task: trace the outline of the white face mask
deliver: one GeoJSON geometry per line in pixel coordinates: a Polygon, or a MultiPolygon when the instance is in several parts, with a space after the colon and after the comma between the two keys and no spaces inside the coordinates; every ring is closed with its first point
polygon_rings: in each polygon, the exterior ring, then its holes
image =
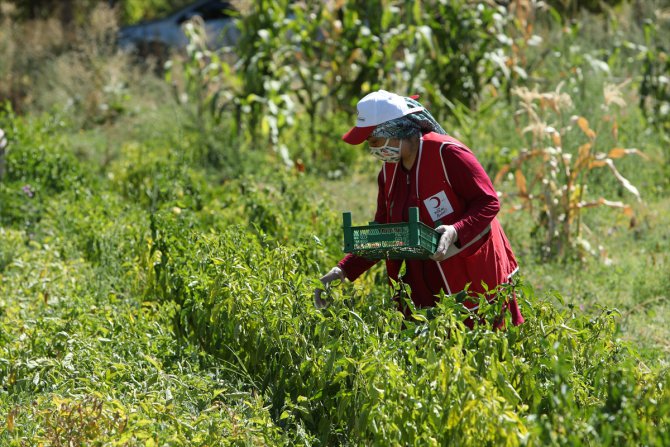
{"type": "Polygon", "coordinates": [[[390,138],[387,138],[385,143],[381,146],[369,146],[370,153],[376,158],[383,162],[394,163],[398,163],[401,158],[401,151],[402,141],[401,139],[398,147],[389,146],[389,142],[390,138]]]}

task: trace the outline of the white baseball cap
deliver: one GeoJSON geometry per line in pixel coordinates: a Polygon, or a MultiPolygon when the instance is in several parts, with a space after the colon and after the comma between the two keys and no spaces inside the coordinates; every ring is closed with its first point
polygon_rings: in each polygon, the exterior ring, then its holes
{"type": "Polygon", "coordinates": [[[408,107],[405,98],[399,95],[383,90],[378,90],[367,95],[359,101],[357,105],[358,115],[355,128],[354,126],[341,138],[346,142],[353,145],[359,144],[365,141],[370,135],[377,125],[413,113],[423,111],[424,107],[408,107]]]}

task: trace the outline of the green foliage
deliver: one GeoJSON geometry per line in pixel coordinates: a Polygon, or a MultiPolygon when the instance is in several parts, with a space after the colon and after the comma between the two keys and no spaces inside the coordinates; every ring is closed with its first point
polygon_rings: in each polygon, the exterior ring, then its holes
{"type": "Polygon", "coordinates": [[[67,127],[58,115],[52,116],[45,115],[34,120],[16,118],[11,112],[2,118],[2,126],[11,142],[6,158],[6,166],[5,181],[13,183],[21,183],[30,184],[41,193],[51,194],[69,190],[74,190],[86,185],[91,180],[75,155],[62,144],[60,135],[67,127]]]}
{"type": "Polygon", "coordinates": [[[205,180],[200,173],[190,168],[187,162],[190,157],[176,150],[166,149],[154,150],[139,144],[130,143],[122,147],[120,158],[111,164],[109,173],[112,183],[124,197],[149,209],[154,210],[166,203],[182,208],[200,209],[203,205],[205,190],[205,180]]]}
{"type": "Polygon", "coordinates": [[[580,12],[586,10],[593,13],[603,13],[621,4],[623,0],[604,0],[606,1],[598,0],[599,1],[593,0],[580,1],[572,0],[550,0],[548,3],[558,11],[562,15],[567,15],[571,17],[578,16],[580,12]]]}
{"type": "MultiPolygon", "coordinates": [[[[416,22],[416,38],[418,42],[417,49],[409,48],[409,52],[416,52],[416,61],[431,61],[425,64],[420,62],[413,67],[408,65],[402,69],[415,75],[416,79],[410,86],[410,90],[426,89],[428,104],[439,105],[464,104],[471,107],[478,103],[483,87],[488,84],[495,78],[498,84],[505,82],[499,66],[492,62],[492,53],[500,47],[504,46],[502,37],[504,34],[507,20],[502,10],[489,7],[474,6],[466,1],[455,2],[428,2],[423,8],[415,6],[413,12],[416,22]]],[[[437,115],[442,118],[447,110],[441,109],[442,113],[437,115]]]]}
{"type": "Polygon", "coordinates": [[[10,265],[18,252],[23,240],[20,233],[10,229],[0,228],[0,273],[4,271],[7,266],[10,265]]]}
{"type": "Polygon", "coordinates": [[[286,36],[284,32],[287,20],[288,4],[286,0],[279,1],[255,0],[252,11],[240,21],[240,38],[236,46],[239,50],[238,70],[242,81],[241,89],[235,100],[237,109],[238,127],[243,128],[254,138],[270,133],[271,142],[276,146],[277,130],[277,115],[281,112],[286,119],[291,119],[286,114],[286,106],[284,92],[290,88],[282,74],[282,55],[286,50],[286,36]],[[260,132],[263,126],[268,129],[264,132],[260,132]]]}
{"type": "Polygon", "coordinates": [[[0,187],[0,223],[11,225],[15,224],[25,228],[31,227],[42,217],[46,204],[50,198],[61,193],[67,192],[77,195],[85,195],[94,181],[93,177],[84,169],[79,160],[64,144],[61,133],[68,127],[58,116],[45,115],[32,119],[26,119],[15,116],[11,110],[4,113],[0,118],[0,127],[4,129],[10,142],[6,150],[5,159],[5,172],[0,187]]]}
{"type": "MultiPolygon", "coordinates": [[[[508,17],[495,17],[503,10],[440,2],[350,2],[294,4],[258,1],[250,13],[245,44],[244,71],[224,52],[214,53],[192,45],[182,66],[176,58],[170,72],[181,110],[165,108],[163,88],[154,103],[132,118],[122,106],[116,120],[95,113],[16,116],[3,112],[0,125],[8,134],[7,171],[0,188],[0,445],[669,445],[670,411],[666,326],[669,254],[667,200],[663,200],[663,134],[648,124],[634,100],[616,112],[597,108],[610,75],[640,55],[621,44],[609,59],[585,43],[576,24],[534,47],[532,27],[522,26],[511,48],[500,32],[508,17]],[[496,96],[507,81],[523,87],[524,73],[555,86],[563,79],[578,118],[544,116],[542,131],[553,125],[573,162],[562,165],[582,174],[574,183],[617,200],[629,192],[619,180],[587,170],[583,161],[604,161],[591,151],[597,144],[647,199],[648,206],[639,206],[631,232],[603,209],[584,215],[593,236],[612,239],[606,263],[590,257],[581,262],[548,263],[532,255],[529,233],[536,219],[520,214],[500,214],[528,281],[500,291],[502,299],[515,292],[527,323],[494,331],[503,304],[481,301],[480,321],[470,331],[462,322],[468,315],[456,297],[443,296],[435,309],[413,309],[406,319],[397,310],[381,264],[352,284],[345,282],[328,290],[330,307],[317,311],[312,302],[318,277],[342,255],[340,209],[368,209],[374,201],[376,163],[334,143],[350,124],[354,101],[373,88],[422,91],[457,136],[464,135],[490,172],[512,160],[524,145],[555,146],[554,131],[529,144],[514,106],[496,96]],[[642,150],[656,162],[638,165],[611,148],[642,150]],[[427,87],[427,57],[439,60],[441,85],[427,87]],[[426,39],[426,30],[439,25],[433,35],[457,35],[464,46],[426,39]],[[461,95],[446,114],[445,96],[461,95]],[[580,163],[579,145],[592,144],[580,163]],[[465,104],[486,98],[474,112],[465,104]],[[476,73],[458,74],[462,65],[476,73]],[[90,144],[93,125],[98,144],[90,144]],[[496,88],[482,89],[490,79],[496,88]]],[[[641,78],[632,77],[631,92],[640,87],[641,78]]]]}
{"type": "Polygon", "coordinates": [[[122,23],[128,24],[137,22],[141,20],[147,20],[165,16],[178,8],[188,5],[190,1],[184,0],[121,0],[116,2],[120,11],[122,23]]]}
{"type": "Polygon", "coordinates": [[[168,80],[176,81],[178,104],[194,111],[194,124],[204,130],[211,130],[208,124],[227,127],[226,133],[247,147],[262,139],[289,164],[297,159],[311,169],[334,172],[353,160],[353,154],[334,147],[334,142],[345,130],[335,126],[345,116],[350,116],[355,102],[370,91],[381,87],[403,93],[423,93],[437,115],[441,117],[453,103],[476,104],[486,83],[495,78],[505,82],[489,54],[502,45],[497,38],[505,26],[505,17],[492,7],[464,2],[454,5],[441,2],[428,2],[422,7],[406,3],[396,6],[384,0],[373,2],[345,2],[329,5],[322,2],[310,2],[306,5],[258,0],[237,20],[241,38],[234,48],[214,52],[205,47],[202,26],[198,21],[187,24],[185,29],[191,40],[185,58],[175,57],[169,64],[168,80]],[[326,160],[326,168],[312,167],[317,159],[326,160]],[[430,58],[431,64],[420,63],[430,58]]]}
{"type": "MultiPolygon", "coordinates": [[[[285,443],[279,429],[273,426],[262,400],[238,389],[238,385],[217,368],[207,369],[198,367],[197,353],[176,342],[169,329],[169,308],[162,309],[149,302],[141,303],[126,295],[127,289],[117,281],[121,276],[109,279],[116,287],[107,293],[95,287],[103,270],[97,270],[82,260],[64,260],[54,248],[59,244],[35,242],[16,246],[13,262],[3,272],[3,280],[0,284],[0,408],[4,416],[0,442],[4,445],[83,443],[101,443],[113,445],[152,445],[196,443],[214,445],[279,445],[285,443]]],[[[25,234],[16,232],[15,237],[26,238],[25,234]]]]}

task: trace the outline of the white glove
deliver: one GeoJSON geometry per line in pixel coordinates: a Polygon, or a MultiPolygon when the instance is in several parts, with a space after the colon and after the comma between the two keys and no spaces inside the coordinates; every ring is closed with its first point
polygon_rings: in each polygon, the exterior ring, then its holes
{"type": "Polygon", "coordinates": [[[450,225],[441,225],[434,229],[439,233],[443,234],[440,238],[436,252],[429,258],[436,261],[441,261],[445,259],[448,251],[449,247],[455,243],[458,237],[457,233],[454,227],[450,225]]]}
{"type": "MultiPolygon", "coordinates": [[[[320,280],[325,288],[332,282],[336,280],[344,280],[345,276],[343,271],[337,266],[330,270],[327,274],[320,278],[320,280]]],[[[324,290],[320,288],[316,288],[314,292],[314,304],[316,308],[321,309],[327,307],[329,303],[325,300],[320,297],[324,291],[324,290]]]]}

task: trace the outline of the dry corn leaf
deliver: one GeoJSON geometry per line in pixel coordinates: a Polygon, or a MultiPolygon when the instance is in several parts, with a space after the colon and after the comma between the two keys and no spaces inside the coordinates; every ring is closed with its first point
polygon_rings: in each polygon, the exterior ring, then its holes
{"type": "Polygon", "coordinates": [[[507,164],[502,166],[500,170],[496,175],[494,179],[494,184],[499,184],[499,183],[502,179],[502,177],[508,173],[510,169],[510,166],[511,165],[507,164]]]}
{"type": "Polygon", "coordinates": [[[596,134],[595,133],[590,127],[587,119],[581,116],[577,119],[577,123],[580,128],[588,137],[592,139],[595,138],[596,134]]]}
{"type": "Polygon", "coordinates": [[[590,148],[591,150],[592,144],[590,143],[585,143],[579,147],[578,152],[577,158],[575,161],[573,168],[573,175],[577,175],[581,168],[591,157],[590,148]]]}
{"type": "Polygon", "coordinates": [[[619,201],[616,202],[607,200],[602,197],[597,200],[589,202],[581,202],[577,204],[577,208],[585,208],[602,206],[606,206],[614,208],[620,208],[625,216],[630,218],[630,225],[631,227],[635,226],[635,220],[633,208],[631,206],[619,201]]]}
{"type": "Polygon", "coordinates": [[[528,195],[527,190],[527,182],[525,177],[519,168],[515,172],[515,176],[516,184],[520,194],[523,196],[527,196],[528,195]]]}
{"type": "Polygon", "coordinates": [[[561,147],[561,137],[559,133],[558,132],[554,132],[553,134],[552,132],[552,141],[554,145],[554,146],[561,147]]]}
{"type": "Polygon", "coordinates": [[[617,147],[610,150],[607,156],[614,159],[616,158],[620,158],[626,155],[634,155],[632,154],[638,155],[648,160],[650,158],[641,151],[637,149],[633,148],[627,148],[629,149],[617,147]]]}
{"type": "Polygon", "coordinates": [[[581,130],[586,133],[586,132],[589,128],[588,120],[585,118],[581,116],[577,118],[577,123],[581,130]]]}
{"type": "Polygon", "coordinates": [[[628,206],[623,203],[624,202],[618,201],[610,201],[603,198],[602,197],[599,201],[602,205],[614,208],[620,208],[624,209],[628,206]]]}
{"type": "Polygon", "coordinates": [[[521,130],[523,134],[530,132],[532,133],[534,137],[539,138],[543,138],[546,133],[547,125],[545,122],[539,121],[535,121],[521,130]]]}
{"type": "Polygon", "coordinates": [[[578,205],[579,208],[586,208],[602,206],[615,207],[620,208],[624,208],[627,206],[622,202],[618,202],[610,201],[604,198],[605,197],[601,197],[595,201],[585,202],[580,202],[578,205]]]}
{"type": "Polygon", "coordinates": [[[589,165],[589,169],[606,166],[607,164],[606,160],[600,159],[596,159],[598,160],[593,160],[589,165]]]}
{"type": "Polygon", "coordinates": [[[635,196],[639,202],[641,199],[638,189],[633,185],[624,177],[619,173],[614,164],[613,160],[609,158],[605,160],[607,165],[613,173],[621,185],[635,196]]]}
{"type": "Polygon", "coordinates": [[[623,82],[619,84],[606,84],[603,90],[605,105],[615,104],[621,107],[625,107],[627,103],[624,97],[622,89],[632,79],[628,79],[623,82]]]}
{"type": "Polygon", "coordinates": [[[578,159],[579,159],[587,157],[590,153],[590,148],[591,150],[592,144],[590,143],[586,143],[582,145],[581,145],[578,150],[578,159]]]}
{"type": "Polygon", "coordinates": [[[608,156],[610,158],[620,158],[626,155],[626,149],[622,148],[613,148],[613,149],[609,151],[608,156]]]}
{"type": "Polygon", "coordinates": [[[598,201],[584,202],[579,202],[577,205],[578,208],[585,208],[596,207],[602,205],[599,199],[598,201]]]}
{"type": "Polygon", "coordinates": [[[541,97],[539,98],[540,108],[543,110],[547,108],[549,104],[549,100],[548,99],[544,97],[541,97]]]}

